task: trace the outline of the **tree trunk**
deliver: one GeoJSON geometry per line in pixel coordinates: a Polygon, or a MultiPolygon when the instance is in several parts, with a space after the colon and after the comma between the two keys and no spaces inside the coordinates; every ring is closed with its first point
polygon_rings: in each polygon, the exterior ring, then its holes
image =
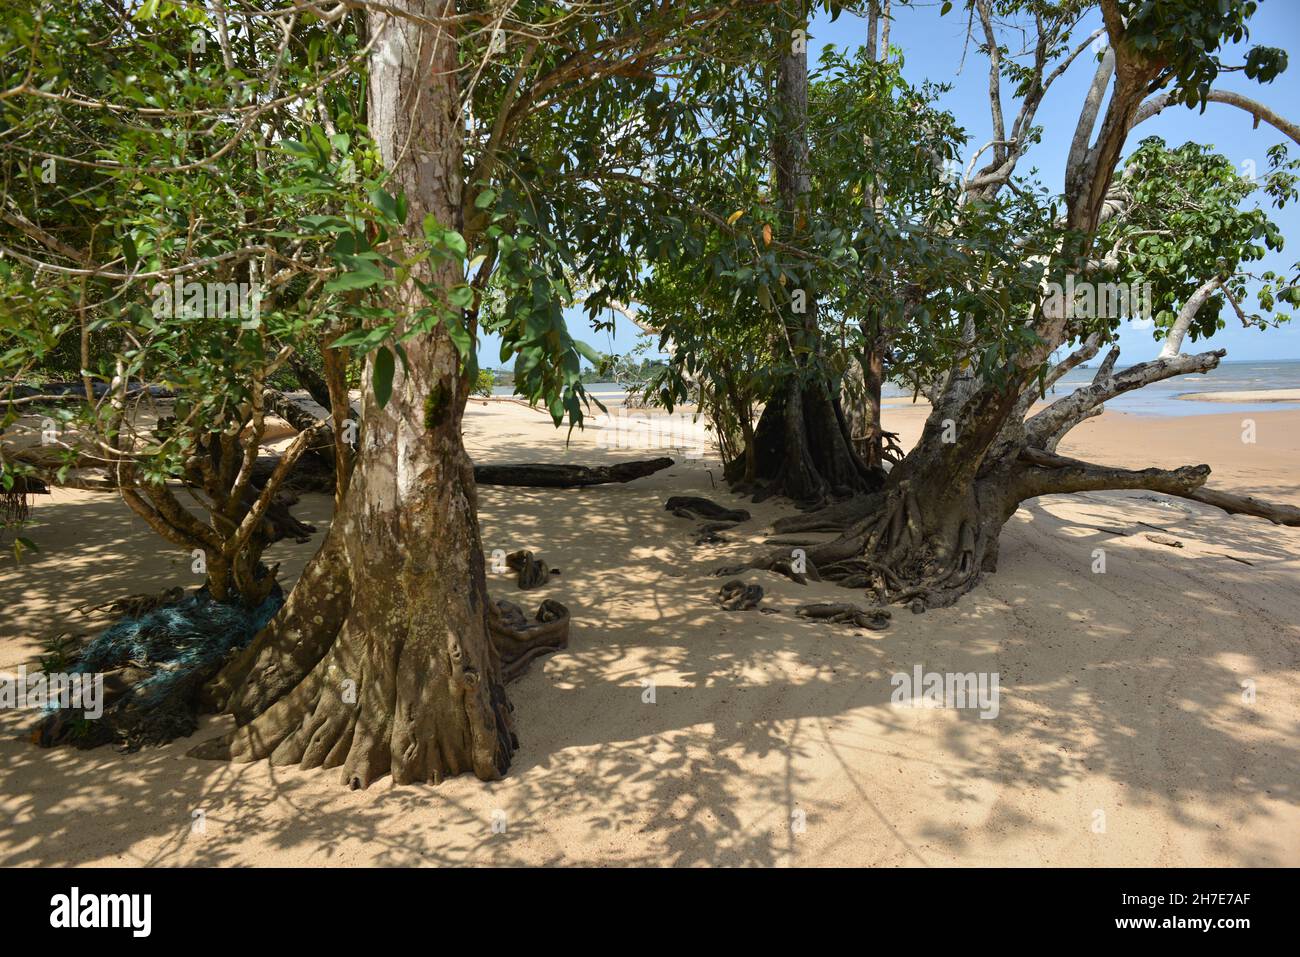
{"type": "MultiPolygon", "coordinates": [[[[389,772],[396,783],[433,782],[468,771],[488,780],[506,771],[516,742],[498,658],[489,638],[489,616],[472,465],[461,441],[461,421],[469,386],[461,375],[458,354],[442,323],[434,331],[405,341],[407,368],[396,375],[391,399],[382,409],[368,390],[362,410],[365,426],[357,462],[327,543],[311,563],[285,609],[217,682],[216,692],[242,723],[231,735],[196,749],[198,756],[341,768],[343,781],[356,789],[389,772]]],[[[454,0],[394,0],[393,6],[414,19],[369,10],[369,29],[383,33],[370,60],[369,127],[393,179],[390,191],[404,191],[409,203],[408,232],[419,243],[426,213],[451,228],[461,229],[462,124],[457,89],[457,46],[447,22],[455,13],[454,0]]],[[[461,281],[461,265],[453,261],[424,275],[436,288],[461,281]]],[[[392,293],[398,311],[420,306],[420,293],[411,282],[392,293]]]]}
{"type": "MultiPolygon", "coordinates": [[[[795,369],[774,391],[762,413],[755,433],[751,460],[760,498],[778,494],[803,502],[819,503],[879,487],[879,477],[869,470],[853,450],[847,424],[837,396],[833,394],[821,361],[815,289],[803,288],[803,313],[793,312],[793,300],[783,304],[782,318],[789,348],[787,357],[795,369]]],[[[806,28],[799,6],[786,4],[782,20],[788,29],[777,36],[778,57],[775,136],[773,146],[773,164],[785,236],[796,244],[809,227],[811,181],[807,127],[808,80],[806,44],[792,44],[793,30],[806,28]]],[[[812,286],[810,275],[804,286],[812,286]]]]}
{"type": "Polygon", "coordinates": [[[854,358],[845,374],[845,383],[841,390],[841,400],[853,448],[868,469],[876,470],[882,468],[884,457],[884,434],[881,413],[881,406],[884,377],[884,359],[883,338],[878,338],[860,351],[854,358]]]}

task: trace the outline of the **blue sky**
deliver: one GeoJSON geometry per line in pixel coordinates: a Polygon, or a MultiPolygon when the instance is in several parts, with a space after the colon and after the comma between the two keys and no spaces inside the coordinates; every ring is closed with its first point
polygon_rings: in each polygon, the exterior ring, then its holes
{"type": "MultiPolygon", "coordinates": [[[[941,3],[921,0],[895,10],[890,45],[902,49],[905,76],[915,84],[927,79],[953,85],[938,105],[952,112],[967,131],[969,140],[962,162],[991,137],[987,93],[987,60],[972,46],[963,53],[967,20],[960,2],[945,16],[940,16],[941,3]]],[[[1170,108],[1134,129],[1129,138],[1130,150],[1145,136],[1158,135],[1174,146],[1190,140],[1210,145],[1233,161],[1239,170],[1250,160],[1261,173],[1267,169],[1266,150],[1286,138],[1267,124],[1253,130],[1251,117],[1236,107],[1210,103],[1204,114],[1182,107],[1170,108]]],[[[1300,63],[1300,0],[1263,0],[1251,23],[1251,41],[1226,55],[1226,61],[1240,63],[1247,47],[1257,44],[1281,47],[1294,57],[1290,69],[1270,85],[1255,84],[1239,73],[1224,74],[1215,86],[1248,95],[1293,120],[1297,119],[1294,92],[1300,63]]],[[[1093,73],[1095,60],[1083,55],[1054,84],[1035,118],[1043,130],[1043,139],[1020,161],[1020,174],[1036,168],[1042,182],[1052,190],[1061,189],[1065,157],[1083,96],[1093,73]]],[[[1300,359],[1300,321],[1264,332],[1242,329],[1234,315],[1227,316],[1228,325],[1211,339],[1185,345],[1185,349],[1226,348],[1229,360],[1300,359]]],[[[810,61],[815,61],[825,43],[847,49],[865,42],[865,21],[844,14],[834,23],[822,16],[810,28],[810,61]]],[[[639,342],[638,330],[619,316],[615,333],[593,333],[583,313],[573,309],[568,316],[571,333],[605,352],[626,352],[639,342]]],[[[1254,266],[1282,271],[1300,259],[1300,206],[1269,211],[1287,239],[1287,248],[1254,266]]],[[[1121,364],[1149,359],[1159,350],[1149,331],[1125,328],[1120,332],[1121,364]]],[[[496,337],[484,337],[479,350],[481,365],[500,366],[496,337]]],[[[1101,23],[1097,14],[1078,31],[1080,40],[1101,23]]],[[[1011,118],[1017,108],[1004,84],[1004,108],[1011,118]]]]}

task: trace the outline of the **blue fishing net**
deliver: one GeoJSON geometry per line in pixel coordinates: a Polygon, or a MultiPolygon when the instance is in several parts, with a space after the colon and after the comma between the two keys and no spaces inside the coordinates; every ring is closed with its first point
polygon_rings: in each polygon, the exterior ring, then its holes
{"type": "Polygon", "coordinates": [[[284,604],[284,594],[277,584],[269,596],[256,608],[214,600],[205,587],[173,603],[116,622],[91,641],[70,673],[109,673],[128,666],[137,679],[107,707],[102,717],[94,721],[61,713],[48,715],[42,743],[69,743],[85,748],[114,741],[127,751],[149,744],[160,744],[191,733],[197,726],[198,690],[214,676],[232,652],[244,648],[284,604]]]}

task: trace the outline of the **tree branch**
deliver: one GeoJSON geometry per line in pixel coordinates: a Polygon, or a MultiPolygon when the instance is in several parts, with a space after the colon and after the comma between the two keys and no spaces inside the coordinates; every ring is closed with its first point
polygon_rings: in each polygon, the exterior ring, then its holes
{"type": "Polygon", "coordinates": [[[1038,449],[1026,448],[1019,458],[1026,466],[1012,489],[1013,499],[1018,502],[1046,494],[1068,493],[1090,491],[1144,489],[1186,497],[1203,485],[1211,471],[1208,465],[1184,466],[1174,470],[1155,469],[1133,470],[1101,466],[1061,456],[1038,449]]]}
{"type": "MultiPolygon", "coordinates": [[[[1255,127],[1262,119],[1300,145],[1300,126],[1287,120],[1259,102],[1240,94],[1228,91],[1210,90],[1207,96],[1208,101],[1226,104],[1235,106],[1251,114],[1255,119],[1255,127]]],[[[1132,124],[1134,126],[1160,113],[1170,104],[1172,97],[1170,93],[1164,93],[1147,100],[1139,107],[1132,124]]]]}
{"type": "MultiPolygon", "coordinates": [[[[1135,365],[1115,375],[1109,374],[1115,360],[1110,356],[1092,383],[1056,401],[1026,422],[1028,445],[1042,449],[1054,436],[1058,437],[1080,421],[1094,408],[1116,396],[1177,375],[1207,372],[1218,365],[1227,350],[1216,350],[1194,355],[1180,355],[1135,365]]],[[[1117,359],[1118,351],[1113,349],[1113,354],[1117,359]]]]}

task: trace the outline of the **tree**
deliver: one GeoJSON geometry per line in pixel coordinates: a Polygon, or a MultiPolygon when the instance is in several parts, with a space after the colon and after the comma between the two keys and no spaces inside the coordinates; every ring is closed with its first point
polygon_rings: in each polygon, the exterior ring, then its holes
{"type": "MultiPolygon", "coordinates": [[[[501,10],[430,0],[307,11],[231,2],[208,11],[162,0],[128,11],[106,4],[107,37],[95,48],[82,44],[100,10],[55,17],[17,12],[6,36],[9,116],[35,145],[99,182],[98,209],[117,210],[139,193],[140,214],[110,228],[51,208],[36,190],[27,209],[5,219],[24,249],[5,248],[24,267],[12,281],[31,306],[13,326],[19,368],[31,368],[52,351],[36,321],[50,274],[60,278],[58,335],[103,323],[126,336],[119,356],[135,363],[111,374],[118,395],[142,376],[170,378],[186,366],[168,348],[203,355],[204,327],[178,320],[155,331],[140,313],[138,281],[209,271],[222,263],[283,293],[271,323],[247,330],[222,312],[210,328],[253,354],[248,362],[222,363],[222,349],[174,383],[191,411],[150,449],[123,448],[128,501],[147,457],[157,461],[150,488],[171,511],[175,478],[193,485],[187,449],[223,435],[241,482],[256,454],[267,381],[288,364],[332,414],[303,433],[330,435],[338,471],[336,521],[281,612],[212,684],[208,697],[237,716],[237,732],[195,753],[342,768],[344,781],[359,787],[390,771],[397,781],[435,780],[466,770],[488,779],[504,772],[515,743],[500,663],[491,644],[472,475],[458,432],[467,393],[476,379],[475,338],[480,324],[499,333],[514,361],[516,390],[577,425],[584,402],[579,357],[596,355],[569,335],[560,307],[572,298],[569,278],[603,270],[621,283],[639,267],[633,254],[614,267],[599,207],[611,193],[623,209],[650,207],[660,228],[669,203],[605,162],[612,141],[634,150],[639,135],[627,121],[673,99],[665,75],[693,51],[706,61],[761,3],[566,9],[540,2],[501,10]],[[347,441],[346,348],[365,358],[364,396],[355,468],[347,441]],[[298,341],[324,357],[326,385],[304,373],[298,341]],[[128,65],[153,58],[171,67],[138,84],[128,65]],[[55,120],[44,124],[17,107],[34,103],[55,120]],[[64,61],[44,54],[46,40],[57,42],[64,61]],[[119,60],[107,66],[97,58],[106,45],[119,60]]],[[[101,369],[83,360],[88,405],[94,409],[101,369]]],[[[272,471],[272,484],[294,465],[287,454],[272,471]]],[[[119,407],[111,434],[133,420],[119,407]]],[[[255,524],[257,504],[238,520],[255,524]]]]}
{"type": "MultiPolygon", "coordinates": [[[[821,576],[866,589],[880,600],[910,603],[918,610],[951,603],[996,566],[999,532],[1021,501],[1047,493],[1138,488],[1197,498],[1210,470],[1204,465],[1171,470],[1111,468],[1062,458],[1053,451],[1061,436],[1115,395],[1170,376],[1213,369],[1223,352],[1172,356],[1114,373],[1117,352],[1113,349],[1090,387],[1069,394],[1027,420],[1024,415],[1045,386],[1091,355],[1110,337],[1120,317],[1077,305],[1060,292],[1062,282],[1075,278],[1089,287],[1107,278],[1096,248],[1101,226],[1127,207],[1113,180],[1131,127],[1168,101],[1199,105],[1212,100],[1211,84],[1222,67],[1216,55],[1224,38],[1243,38],[1253,3],[1226,3],[1209,14],[1195,3],[1141,4],[1104,0],[1100,5],[1109,42],[1081,111],[1065,172],[1059,238],[1042,253],[1029,248],[1018,283],[970,300],[965,308],[948,314],[951,349],[934,371],[942,374],[922,436],[879,492],[844,505],[777,523],[778,529],[841,528],[838,540],[809,549],[807,557],[821,576]],[[1072,341],[1081,345],[1054,368],[1047,365],[1055,350],[1072,341]]],[[[994,133],[989,164],[964,181],[966,215],[980,217],[1012,179],[1017,161],[1037,136],[1031,124],[1055,57],[1067,63],[1077,55],[1065,42],[1081,11],[1068,5],[1059,8],[973,0],[972,9],[986,36],[994,133]],[[1009,63],[996,38],[995,17],[1014,14],[1023,7],[1033,15],[1037,34],[1030,67],[1009,63]],[[1009,132],[1003,125],[1000,80],[1004,73],[1015,79],[1022,106],[1009,132]]],[[[1246,58],[1245,74],[1267,82],[1285,63],[1280,51],[1255,47],[1246,58]]],[[[1259,515],[1258,503],[1214,492],[1213,503],[1259,515]]],[[[780,568],[784,556],[762,558],[756,566],[780,568]]],[[[1254,104],[1251,111],[1268,119],[1270,112],[1254,104]]]]}
{"type": "Polygon", "coordinates": [[[388,771],[396,782],[433,781],[468,770],[487,780],[505,772],[516,743],[501,665],[491,642],[471,464],[460,441],[461,416],[475,372],[473,345],[480,317],[516,355],[515,391],[547,403],[556,421],[581,418],[580,348],[566,331],[560,305],[573,296],[567,276],[592,274],[595,254],[606,249],[586,183],[607,174],[595,160],[610,148],[612,121],[626,126],[628,98],[665,98],[650,67],[666,50],[702,42],[725,11],[720,6],[675,10],[649,5],[598,15],[546,5],[516,9],[489,29],[466,33],[453,0],[405,0],[369,10],[368,124],[396,192],[392,245],[364,262],[344,260],[359,286],[381,285],[387,300],[370,322],[339,340],[370,349],[361,446],[355,471],[328,537],[277,619],[224,672],[214,692],[241,725],[226,739],[195,750],[205,756],[342,768],[345,782],[361,788],[388,771]],[[511,50],[496,41],[503,28],[520,40],[511,50]],[[627,88],[611,90],[610,74],[626,75],[627,88]],[[467,149],[463,115],[476,118],[467,149]],[[376,277],[375,262],[384,263],[391,278],[376,277]]]}
{"type": "MultiPolygon", "coordinates": [[[[320,293],[323,252],[312,244],[284,242],[283,231],[322,206],[316,197],[286,198],[291,172],[267,140],[304,129],[300,113],[266,115],[279,83],[316,87],[329,79],[316,61],[297,56],[280,28],[256,19],[237,38],[205,12],[155,4],[128,11],[112,3],[87,3],[59,9],[8,9],[3,24],[6,70],[2,120],[14,148],[5,152],[5,207],[0,212],[0,278],[8,307],[0,315],[1,369],[7,380],[4,427],[43,402],[54,434],[39,447],[5,444],[0,450],[0,469],[8,480],[23,473],[57,484],[115,487],[129,507],[168,542],[198,555],[214,600],[258,607],[275,588],[275,570],[261,562],[266,546],[287,535],[303,541],[315,530],[294,520],[280,492],[298,458],[333,446],[328,426],[312,422],[273,467],[259,472],[258,449],[276,394],[272,386],[294,357],[293,341],[319,336],[336,303],[320,293]],[[69,375],[79,387],[48,396],[17,394],[24,376],[69,375]],[[165,416],[148,384],[180,395],[165,416]],[[201,505],[201,519],[186,507],[187,494],[201,505]]],[[[332,51],[340,38],[316,25],[299,36],[319,52],[332,51]]],[[[336,114],[346,130],[353,116],[346,88],[337,91],[336,114]]],[[[345,392],[341,372],[325,350],[333,388],[345,392]]],[[[331,456],[346,473],[347,448],[331,456]]]]}
{"type": "MultiPolygon", "coordinates": [[[[460,353],[445,322],[416,336],[405,338],[403,368],[394,372],[387,397],[368,389],[362,411],[365,431],[357,467],[325,544],[306,572],[279,627],[300,630],[296,650],[313,646],[323,653],[276,701],[256,660],[249,660],[250,688],[240,689],[237,709],[252,718],[218,746],[199,746],[201,755],[340,768],[350,787],[362,787],[390,771],[395,782],[432,781],[471,770],[484,780],[504,774],[517,743],[500,665],[488,635],[488,606],[471,463],[462,445],[461,418],[472,380],[464,375],[460,353]]],[[[368,124],[395,188],[406,200],[405,230],[396,239],[395,259],[405,257],[401,245],[420,241],[427,224],[459,232],[462,227],[463,151],[455,6],[451,0],[399,0],[393,16],[370,9],[367,28],[382,39],[370,59],[368,124]]],[[[398,317],[392,333],[402,340],[414,313],[462,283],[463,265],[457,256],[422,264],[389,292],[398,317]]]]}
{"type": "MultiPolygon", "coordinates": [[[[821,501],[870,489],[879,484],[879,478],[855,452],[836,388],[817,359],[823,349],[817,311],[819,291],[808,263],[801,263],[792,270],[795,274],[777,297],[791,372],[773,391],[760,417],[747,458],[752,459],[754,479],[762,485],[763,495],[782,494],[803,501],[821,501]]],[[[793,247],[805,243],[812,229],[812,165],[809,154],[808,104],[809,92],[805,11],[802,4],[783,5],[775,30],[772,167],[780,236],[793,247]]]]}

